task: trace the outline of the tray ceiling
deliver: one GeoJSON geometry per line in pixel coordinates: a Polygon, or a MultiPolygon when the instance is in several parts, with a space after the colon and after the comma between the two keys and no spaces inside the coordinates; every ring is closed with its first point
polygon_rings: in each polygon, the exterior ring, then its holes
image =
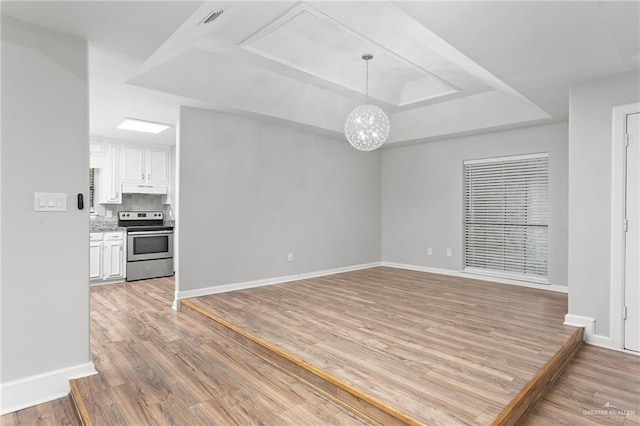
{"type": "Polygon", "coordinates": [[[420,141],[568,119],[569,86],[588,80],[639,68],[640,1],[505,2],[443,1],[196,1],[52,1],[2,2],[2,14],[90,40],[91,134],[121,139],[115,127],[125,115],[176,124],[180,104],[212,109],[266,122],[291,126],[343,138],[344,120],[351,110],[365,101],[363,53],[372,53],[369,89],[372,103],[382,107],[390,117],[392,126],[389,142],[420,141]],[[203,22],[212,12],[225,10],[210,23],[203,22]]]}
{"type": "Polygon", "coordinates": [[[365,64],[361,57],[364,53],[370,53],[374,56],[369,65],[369,95],[392,105],[402,106],[459,92],[458,88],[419,66],[308,5],[303,3],[298,5],[239,44],[243,49],[313,76],[361,93],[365,91],[365,64]]]}
{"type": "Polygon", "coordinates": [[[392,118],[391,142],[396,141],[394,135],[404,138],[416,135],[433,136],[432,128],[449,134],[461,125],[450,117],[486,101],[486,108],[498,112],[487,121],[486,126],[511,124],[515,121],[541,120],[550,117],[543,110],[427,28],[392,2],[242,2],[226,5],[214,2],[203,4],[146,62],[128,83],[209,102],[217,109],[254,114],[257,119],[271,118],[278,123],[282,120],[341,136],[345,118],[352,109],[365,101],[365,64],[361,57],[364,53],[371,53],[369,92],[371,103],[380,105],[392,118]],[[393,121],[403,122],[403,117],[418,117],[411,132],[394,130],[393,121]],[[212,23],[202,23],[210,14],[219,9],[224,9],[212,23]]]}

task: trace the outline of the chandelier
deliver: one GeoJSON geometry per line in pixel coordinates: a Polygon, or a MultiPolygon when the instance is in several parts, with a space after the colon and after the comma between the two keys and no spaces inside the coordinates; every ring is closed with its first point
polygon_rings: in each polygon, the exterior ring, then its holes
{"type": "Polygon", "coordinates": [[[376,149],[383,145],[389,136],[390,128],[389,119],[382,109],[376,106],[369,104],[368,79],[369,74],[368,69],[369,62],[374,56],[370,54],[363,54],[362,59],[366,61],[366,104],[355,108],[348,116],[345,122],[344,132],[347,139],[352,146],[357,149],[363,151],[371,151],[376,149]]]}

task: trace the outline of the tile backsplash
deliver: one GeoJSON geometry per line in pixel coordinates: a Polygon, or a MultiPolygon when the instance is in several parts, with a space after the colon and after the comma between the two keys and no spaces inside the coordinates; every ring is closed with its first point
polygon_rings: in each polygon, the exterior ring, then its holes
{"type": "Polygon", "coordinates": [[[122,204],[96,204],[96,220],[117,221],[117,215],[118,211],[163,211],[165,215],[166,220],[174,220],[173,211],[170,204],[162,204],[163,200],[163,195],[137,194],[123,194],[122,199],[122,204]],[[111,211],[111,217],[107,217],[107,211],[111,211]]]}

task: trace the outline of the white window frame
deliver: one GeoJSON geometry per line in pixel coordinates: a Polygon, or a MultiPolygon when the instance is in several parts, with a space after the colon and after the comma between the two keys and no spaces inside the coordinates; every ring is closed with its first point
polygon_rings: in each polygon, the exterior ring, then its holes
{"type": "MultiPolygon", "coordinates": [[[[545,276],[513,273],[504,271],[480,268],[471,266],[467,266],[467,238],[466,234],[467,224],[466,200],[467,195],[466,186],[466,166],[477,164],[496,163],[523,160],[545,158],[549,158],[548,152],[539,153],[511,156],[487,158],[483,159],[465,160],[463,163],[463,198],[462,202],[463,206],[463,221],[462,225],[463,231],[462,251],[463,257],[462,261],[463,267],[462,272],[478,275],[515,280],[534,283],[549,284],[549,270],[548,266],[549,262],[549,231],[550,213],[546,217],[547,235],[546,243],[547,245],[547,268],[545,276]]],[[[550,201],[549,190],[547,186],[547,206],[550,201]]],[[[547,164],[547,179],[549,179],[549,167],[547,164]]]]}

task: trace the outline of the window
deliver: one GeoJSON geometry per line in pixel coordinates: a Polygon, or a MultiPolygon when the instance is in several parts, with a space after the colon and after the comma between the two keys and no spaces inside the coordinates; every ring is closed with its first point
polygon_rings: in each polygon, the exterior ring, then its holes
{"type": "Polygon", "coordinates": [[[510,157],[464,161],[464,271],[485,273],[547,283],[548,269],[548,228],[549,218],[548,195],[548,153],[510,157]]]}
{"type": "Polygon", "coordinates": [[[95,170],[94,168],[90,168],[89,173],[89,209],[90,213],[94,213],[95,211],[94,201],[95,189],[94,181],[95,175],[95,170]]]}

